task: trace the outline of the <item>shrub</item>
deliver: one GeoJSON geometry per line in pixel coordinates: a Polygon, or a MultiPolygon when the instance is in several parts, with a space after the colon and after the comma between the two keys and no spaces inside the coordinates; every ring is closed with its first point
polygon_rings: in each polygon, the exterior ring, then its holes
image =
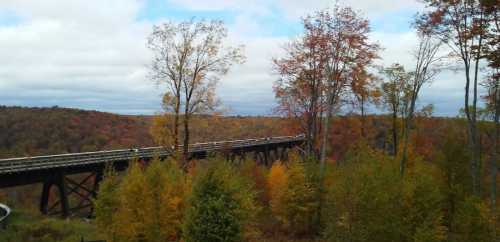
{"type": "Polygon", "coordinates": [[[491,213],[486,203],[475,197],[468,197],[464,200],[459,202],[452,227],[451,239],[458,242],[475,241],[494,241],[492,227],[492,222],[493,224],[491,213]]]}
{"type": "Polygon", "coordinates": [[[159,196],[156,201],[158,201],[158,213],[159,219],[158,223],[160,230],[161,237],[169,241],[176,241],[181,238],[182,226],[182,221],[186,205],[186,197],[191,193],[191,187],[190,178],[184,175],[182,171],[176,167],[176,163],[172,161],[166,164],[170,167],[165,168],[165,177],[161,187],[158,188],[159,196]]]}
{"type": "Polygon", "coordinates": [[[446,239],[447,229],[444,224],[444,210],[445,206],[444,199],[444,195],[440,186],[440,182],[436,177],[436,167],[421,162],[417,162],[413,170],[409,170],[403,181],[402,185],[403,195],[401,203],[402,211],[403,236],[405,241],[427,242],[442,241],[446,239]]]}
{"type": "Polygon", "coordinates": [[[269,203],[270,209],[276,219],[281,225],[285,226],[289,224],[286,213],[286,194],[288,186],[288,175],[286,172],[286,167],[280,162],[275,162],[272,166],[269,172],[267,181],[270,199],[269,203]]]}
{"type": "Polygon", "coordinates": [[[399,173],[397,160],[393,160],[375,153],[369,150],[357,150],[354,161],[349,158],[334,174],[333,186],[329,189],[327,228],[325,236],[330,241],[444,241],[447,230],[443,224],[443,212],[444,208],[442,191],[436,186],[439,182],[434,174],[435,167],[417,162],[413,168],[402,178],[399,173]],[[358,160],[358,156],[364,159],[358,160]]]}
{"type": "Polygon", "coordinates": [[[183,173],[172,161],[161,161],[154,158],[145,170],[136,162],[132,163],[120,182],[115,175],[108,175],[101,184],[98,198],[95,202],[96,208],[96,222],[100,231],[105,235],[108,241],[176,241],[180,239],[185,199],[190,190],[190,185],[183,173]]]}
{"type": "Polygon", "coordinates": [[[99,191],[97,195],[97,199],[93,201],[94,207],[95,222],[97,226],[100,230],[105,236],[106,240],[111,242],[115,241],[116,228],[116,224],[113,218],[115,215],[119,206],[119,202],[117,198],[117,188],[119,184],[119,180],[115,172],[111,169],[107,167],[104,177],[103,181],[99,184],[99,191]]]}
{"type": "Polygon", "coordinates": [[[255,202],[255,192],[252,191],[252,186],[234,168],[223,162],[212,161],[213,164],[204,171],[198,172],[199,176],[195,182],[191,196],[189,200],[189,208],[186,213],[183,226],[183,237],[185,241],[190,242],[207,241],[211,242],[224,241],[241,241],[245,236],[246,227],[251,224],[253,215],[258,212],[255,202]]]}
{"type": "Polygon", "coordinates": [[[151,208],[147,208],[147,199],[153,194],[147,185],[147,179],[142,169],[138,163],[132,161],[132,164],[123,178],[117,191],[117,198],[119,202],[119,205],[113,219],[116,227],[116,235],[117,241],[130,241],[145,240],[148,228],[147,219],[151,215],[151,208]]]}
{"type": "Polygon", "coordinates": [[[82,236],[88,240],[94,240],[99,238],[95,232],[95,227],[90,223],[86,221],[78,219],[67,219],[63,220],[55,218],[49,218],[32,214],[29,212],[21,211],[16,211],[9,217],[9,221],[6,230],[0,230],[0,241],[5,242],[52,242],[56,241],[61,242],[69,242],[80,241],[82,236]]]}
{"type": "Polygon", "coordinates": [[[259,164],[253,160],[247,159],[242,164],[239,169],[241,174],[249,180],[249,182],[253,184],[254,189],[257,193],[257,199],[258,205],[262,207],[269,206],[270,197],[269,192],[267,188],[267,182],[268,174],[267,176],[268,171],[266,167],[259,164]]]}
{"type": "Polygon", "coordinates": [[[295,161],[291,163],[288,172],[288,182],[284,198],[287,220],[289,223],[289,228],[293,234],[300,235],[310,234],[313,231],[315,214],[317,202],[315,195],[315,190],[312,183],[308,179],[303,164],[295,161]]]}
{"type": "Polygon", "coordinates": [[[400,227],[398,216],[401,212],[396,205],[399,199],[398,174],[393,168],[379,163],[371,162],[361,163],[357,162],[355,163],[347,163],[334,173],[335,179],[333,186],[330,190],[329,201],[330,210],[327,220],[327,227],[326,236],[331,241],[397,241],[398,235],[396,228],[400,227]]]}
{"type": "Polygon", "coordinates": [[[302,235],[311,234],[314,226],[317,204],[316,190],[307,174],[303,164],[295,160],[290,162],[288,170],[281,162],[275,162],[271,168],[268,177],[268,186],[270,197],[270,209],[274,217],[278,223],[278,227],[285,232],[296,235],[302,235]]]}

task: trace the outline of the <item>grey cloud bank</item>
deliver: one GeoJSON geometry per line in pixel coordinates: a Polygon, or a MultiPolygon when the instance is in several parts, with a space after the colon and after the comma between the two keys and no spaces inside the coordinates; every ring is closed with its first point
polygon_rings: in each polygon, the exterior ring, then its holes
{"type": "MultiPolygon", "coordinates": [[[[147,80],[147,67],[151,56],[145,46],[145,41],[153,23],[149,21],[137,21],[136,17],[145,1],[127,0],[91,1],[77,0],[73,1],[55,0],[40,1],[16,0],[5,0],[0,2],[0,9],[17,14],[20,22],[0,25],[0,105],[45,106],[61,106],[129,114],[150,114],[160,111],[160,101],[161,91],[151,82],[147,80]]],[[[279,6],[286,18],[293,19],[290,24],[296,24],[299,16],[328,6],[331,2],[325,0],[310,2],[295,0],[290,1],[278,0],[270,4],[259,4],[252,1],[215,0],[206,5],[208,1],[196,0],[183,1],[171,0],[171,3],[187,9],[222,11],[229,8],[244,15],[229,26],[230,41],[246,45],[247,62],[232,69],[230,73],[221,80],[218,91],[223,103],[231,110],[230,114],[251,115],[269,115],[275,104],[272,86],[277,77],[271,71],[271,58],[282,54],[280,47],[290,36],[263,36],[258,33],[260,27],[251,18],[272,14],[272,7],[279,6]]],[[[435,103],[437,115],[455,115],[462,104],[463,82],[458,75],[440,75],[432,87],[424,89],[420,104],[435,103]]],[[[381,29],[372,34],[372,38],[379,41],[386,49],[382,54],[384,65],[396,62],[410,65],[411,61],[408,51],[416,42],[412,32],[388,33],[381,29]]],[[[366,12],[368,16],[383,16],[394,11],[419,8],[414,0],[394,1],[360,1],[348,0],[343,2],[366,12]]]]}

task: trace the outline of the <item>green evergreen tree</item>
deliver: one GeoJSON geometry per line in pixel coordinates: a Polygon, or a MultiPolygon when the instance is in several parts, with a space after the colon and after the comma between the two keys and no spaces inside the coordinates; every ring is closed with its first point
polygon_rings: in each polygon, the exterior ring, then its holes
{"type": "Polygon", "coordinates": [[[191,206],[186,215],[184,226],[184,238],[186,242],[221,242],[240,241],[242,236],[242,224],[237,211],[240,206],[232,193],[226,189],[220,178],[216,177],[214,170],[210,170],[195,184],[191,201],[191,206]]]}

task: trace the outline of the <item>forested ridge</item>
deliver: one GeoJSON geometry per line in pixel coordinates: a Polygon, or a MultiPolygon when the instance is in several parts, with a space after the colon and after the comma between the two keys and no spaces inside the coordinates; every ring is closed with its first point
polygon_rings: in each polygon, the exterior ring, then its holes
{"type": "MultiPolygon", "coordinates": [[[[142,147],[155,146],[154,138],[155,128],[159,128],[154,115],[122,115],[103,112],[56,107],[49,108],[0,106],[0,158],[56,154],[142,147]]],[[[281,125],[286,122],[283,118],[269,117],[248,117],[205,115],[200,115],[193,117],[194,124],[192,142],[202,142],[274,136],[290,134],[294,130],[288,130],[281,125]]]]}
{"type": "MultiPolygon", "coordinates": [[[[37,213],[41,188],[39,184],[0,191],[0,199],[16,210],[7,233],[0,237],[10,241],[37,241],[44,236],[50,241],[77,241],[81,236],[110,241],[132,241],[137,237],[146,236],[148,242],[162,237],[169,241],[177,241],[185,237],[186,241],[209,241],[213,239],[206,231],[225,234],[242,241],[348,241],[341,238],[352,238],[358,241],[448,241],[489,241],[491,219],[486,202],[488,191],[484,191],[479,199],[471,198],[468,192],[470,188],[466,147],[465,122],[463,118],[434,118],[428,113],[419,113],[413,126],[409,154],[409,174],[402,180],[398,174],[398,157],[392,157],[391,117],[387,115],[367,115],[362,123],[361,116],[354,113],[336,117],[332,120],[325,177],[325,187],[321,187],[318,179],[319,167],[316,161],[303,162],[298,153],[292,153],[289,162],[277,162],[271,167],[258,166],[251,158],[242,164],[229,164],[218,158],[209,162],[195,161],[187,173],[177,168],[177,162],[169,159],[160,163],[155,161],[146,168],[134,165],[125,174],[107,174],[95,203],[97,220],[86,222],[79,219],[63,220],[41,217],[37,213]],[[207,211],[227,219],[227,226],[213,221],[207,211]]],[[[2,114],[10,114],[9,120],[23,120],[23,127],[31,126],[44,127],[58,133],[59,143],[72,147],[71,140],[63,140],[68,135],[57,131],[58,127],[49,122],[65,123],[55,118],[86,120],[86,126],[81,121],[66,132],[85,132],[89,141],[102,133],[102,127],[111,122],[124,128],[114,131],[103,144],[114,143],[114,137],[130,137],[130,132],[152,142],[155,131],[155,116],[126,116],[100,112],[58,108],[36,108],[2,107],[2,114]]],[[[193,130],[194,140],[214,140],[294,134],[300,132],[295,120],[270,117],[241,117],[199,116],[193,130]]],[[[479,126],[484,160],[488,160],[493,148],[491,137],[495,125],[489,121],[481,121],[479,126]]],[[[482,166],[483,186],[489,187],[488,166],[482,166]]],[[[30,139],[31,129],[18,130],[18,137],[30,139]]],[[[58,151],[38,149],[41,154],[58,151]]],[[[402,119],[396,123],[401,128],[402,119]]]]}
{"type": "Polygon", "coordinates": [[[147,116],[126,116],[94,111],[89,111],[57,107],[45,108],[11,107],[0,106],[0,157],[4,158],[77,152],[95,151],[99,150],[151,146],[153,142],[148,132],[150,120],[147,116]]]}

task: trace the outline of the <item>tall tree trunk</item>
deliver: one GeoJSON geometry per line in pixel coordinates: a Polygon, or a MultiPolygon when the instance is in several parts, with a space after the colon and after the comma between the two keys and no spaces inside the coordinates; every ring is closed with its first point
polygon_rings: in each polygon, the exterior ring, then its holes
{"type": "Polygon", "coordinates": [[[495,113],[494,118],[495,128],[494,143],[494,147],[490,166],[491,172],[491,208],[494,220],[493,227],[493,237],[496,238],[496,234],[497,214],[496,210],[497,204],[496,206],[497,191],[496,193],[497,187],[497,179],[498,165],[497,167],[499,149],[500,129],[499,117],[500,115],[500,90],[498,77],[496,77],[494,93],[494,101],[495,113]]]}
{"type": "Polygon", "coordinates": [[[334,103],[333,97],[328,97],[326,111],[326,117],[322,117],[323,121],[321,146],[320,159],[320,166],[321,178],[324,171],[326,159],[326,152],[328,139],[328,135],[330,126],[330,122],[332,115],[334,103]]]}
{"type": "Polygon", "coordinates": [[[306,155],[310,157],[312,155],[313,143],[314,138],[313,127],[313,117],[312,112],[307,114],[307,121],[306,140],[306,146],[307,144],[306,151],[306,155]]]}
{"type": "MultiPolygon", "coordinates": [[[[320,137],[323,129],[323,125],[324,123],[321,118],[324,114],[324,110],[320,110],[318,114],[316,116],[315,121],[317,124],[317,130],[315,136],[316,137],[320,137]]],[[[317,150],[315,158],[318,160],[320,157],[320,155],[319,150],[317,150]]]]}
{"type": "Polygon", "coordinates": [[[403,132],[403,150],[402,157],[400,163],[400,176],[404,176],[406,164],[408,159],[408,151],[409,141],[411,129],[414,113],[416,100],[417,98],[418,89],[417,87],[412,95],[410,102],[410,106],[406,116],[404,119],[403,132]]]}
{"type": "Polygon", "coordinates": [[[311,124],[311,128],[310,133],[311,131],[311,137],[309,151],[309,157],[313,156],[316,160],[317,158],[317,153],[315,149],[315,142],[317,137],[318,127],[317,123],[318,113],[318,106],[317,108],[318,102],[318,96],[317,89],[315,86],[318,84],[314,84],[313,87],[314,87],[311,92],[312,97],[310,109],[311,114],[310,119],[311,124]]]}
{"type": "Polygon", "coordinates": [[[314,92],[314,86],[311,91],[311,101],[307,115],[307,156],[310,157],[313,155],[314,147],[314,142],[316,135],[316,124],[315,126],[316,120],[316,112],[317,98],[314,92]]]}
{"type": "Polygon", "coordinates": [[[465,90],[464,108],[467,118],[469,149],[471,153],[471,158],[469,163],[470,169],[470,173],[472,181],[472,191],[474,195],[479,195],[478,185],[479,181],[479,178],[476,171],[478,162],[477,161],[477,147],[478,149],[477,142],[476,121],[475,114],[476,110],[474,106],[474,101],[471,109],[469,105],[470,93],[470,86],[471,82],[470,73],[470,67],[469,62],[465,60],[466,83],[465,90]]]}
{"type": "Polygon", "coordinates": [[[403,176],[404,176],[405,169],[407,161],[409,140],[411,124],[411,120],[410,117],[407,117],[405,121],[403,133],[403,151],[401,160],[400,165],[400,175],[403,176]]]}
{"type": "Polygon", "coordinates": [[[179,127],[180,105],[180,97],[179,94],[176,98],[176,103],[174,112],[174,151],[173,149],[175,156],[178,156],[179,137],[179,127]]]}
{"type": "Polygon", "coordinates": [[[187,169],[189,154],[189,142],[190,136],[189,125],[190,117],[188,105],[190,103],[186,102],[186,104],[184,116],[184,131],[183,150],[182,160],[183,162],[183,168],[186,169],[187,169]]]}
{"type": "Polygon", "coordinates": [[[397,129],[397,113],[395,112],[393,112],[392,117],[392,130],[393,148],[393,155],[396,156],[397,156],[398,148],[397,129]]]}
{"type": "MultiPolygon", "coordinates": [[[[473,172],[476,180],[474,190],[474,194],[478,196],[480,195],[481,186],[480,165],[481,167],[480,148],[480,143],[479,136],[477,128],[477,106],[478,92],[477,88],[478,84],[479,57],[479,56],[476,58],[474,78],[473,89],[473,114],[472,112],[473,126],[474,149],[473,153],[474,159],[474,168],[473,172]]],[[[481,46],[481,44],[478,45],[481,46]]]]}
{"type": "Polygon", "coordinates": [[[326,164],[326,153],[328,138],[328,134],[330,126],[330,122],[332,115],[333,105],[334,107],[333,97],[328,97],[326,105],[327,105],[326,110],[326,117],[320,116],[322,120],[321,139],[320,162],[319,181],[320,179],[319,190],[319,195],[318,202],[319,200],[318,219],[318,224],[322,223],[321,222],[321,215],[323,207],[323,195],[325,191],[324,186],[324,179],[326,164]]]}
{"type": "Polygon", "coordinates": [[[317,136],[316,137],[317,129],[317,120],[316,122],[317,117],[317,113],[315,110],[312,115],[312,132],[311,147],[311,155],[315,158],[317,158],[317,152],[315,149],[315,143],[317,136]]]}
{"type": "Polygon", "coordinates": [[[362,138],[365,138],[365,110],[364,106],[365,102],[365,98],[364,95],[361,95],[361,103],[360,101],[361,109],[361,134],[362,138]]]}
{"type": "MultiPolygon", "coordinates": [[[[478,50],[475,57],[473,88],[473,94],[472,113],[470,121],[470,132],[472,143],[471,145],[472,151],[471,169],[473,182],[473,195],[480,196],[481,183],[480,174],[481,174],[480,167],[481,160],[480,159],[480,154],[479,137],[477,129],[477,108],[478,90],[477,90],[479,70],[479,63],[481,56],[482,39],[483,39],[481,34],[479,37],[478,47],[477,45],[478,50]]],[[[483,15],[481,14],[480,22],[482,23],[483,19],[483,15]]],[[[469,73],[466,74],[469,75],[469,73]]]]}

